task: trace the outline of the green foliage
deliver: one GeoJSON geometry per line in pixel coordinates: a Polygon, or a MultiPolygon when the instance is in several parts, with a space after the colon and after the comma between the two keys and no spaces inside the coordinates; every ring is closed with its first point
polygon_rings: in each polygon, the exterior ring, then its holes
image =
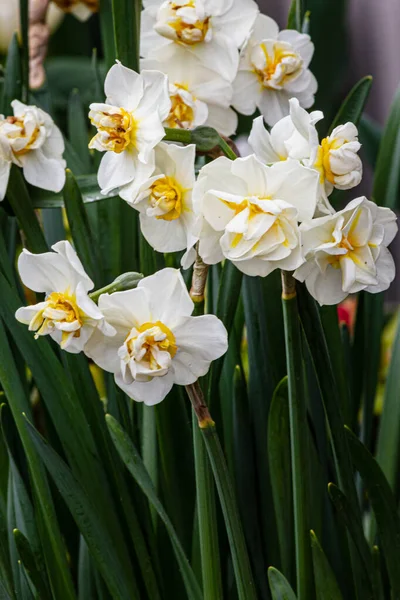
{"type": "MultiPolygon", "coordinates": [[[[48,339],[38,339],[14,318],[16,308],[42,299],[28,296],[19,279],[15,264],[23,246],[36,253],[46,252],[52,242],[68,236],[95,284],[94,302],[101,293],[134,288],[142,276],[151,274],[165,264],[178,266],[180,256],[156,254],[140,234],[138,214],[113,192],[101,195],[96,173],[99,160],[87,147],[91,135],[87,112],[90,101],[103,102],[102,82],[106,71],[117,57],[126,65],[137,69],[141,4],[137,1],[101,0],[99,16],[75,30],[71,16],[60,29],[60,39],[72,30],[86,34],[76,41],[76,55],[57,55],[55,39],[49,51],[46,88],[35,92],[33,103],[42,101],[64,132],[68,170],[63,191],[50,193],[26,184],[20,168],[12,166],[6,198],[0,210],[0,598],[19,600],[176,599],[181,600],[381,600],[400,598],[400,524],[398,514],[400,324],[396,331],[385,388],[382,416],[374,412],[381,357],[380,345],[384,320],[384,297],[359,294],[355,332],[340,328],[336,307],[319,308],[301,284],[296,295],[282,299],[280,273],[274,272],[265,278],[244,276],[229,260],[209,270],[205,306],[225,323],[229,337],[229,352],[213,364],[200,384],[214,421],[200,428],[183,388],[175,387],[161,405],[151,408],[132,401],[116,385],[112,375],[102,371],[81,355],[67,354],[48,339]],[[91,45],[101,39],[101,44],[91,60],[91,45]]],[[[369,75],[360,80],[340,103],[345,60],[346,0],[292,0],[287,27],[310,33],[316,48],[312,69],[320,84],[315,108],[325,110],[325,132],[349,120],[359,124],[364,151],[374,170],[374,199],[380,205],[399,209],[400,137],[400,91],[396,96],[383,133],[364,113],[371,83],[369,75]]],[[[1,88],[0,110],[9,116],[13,98],[31,102],[28,92],[27,0],[21,1],[21,35],[12,37],[1,88]]],[[[166,129],[166,140],[196,145],[200,164],[221,152],[234,161],[234,148],[210,126],[192,130],[166,129]]]]}

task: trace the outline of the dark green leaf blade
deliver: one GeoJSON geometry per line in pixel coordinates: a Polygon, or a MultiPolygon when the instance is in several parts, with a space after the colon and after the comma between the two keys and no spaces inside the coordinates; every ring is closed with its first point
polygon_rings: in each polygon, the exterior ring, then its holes
{"type": "Polygon", "coordinates": [[[368,98],[372,83],[372,76],[365,76],[355,84],[343,102],[330,127],[329,134],[331,133],[334,128],[347,122],[351,122],[357,125],[361,117],[368,98]]]}
{"type": "Polygon", "coordinates": [[[343,600],[343,598],[334,574],[315,533],[311,530],[311,542],[316,592],[318,600],[343,600]]]}
{"type": "Polygon", "coordinates": [[[297,600],[295,593],[286,579],[283,574],[273,567],[269,567],[268,572],[268,578],[272,596],[272,600],[297,600]]]}

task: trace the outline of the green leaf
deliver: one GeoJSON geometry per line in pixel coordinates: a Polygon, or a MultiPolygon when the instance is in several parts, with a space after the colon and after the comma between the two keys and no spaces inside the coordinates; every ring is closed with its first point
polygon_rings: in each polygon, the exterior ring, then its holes
{"type": "Polygon", "coordinates": [[[116,52],[116,58],[121,61],[123,65],[137,72],[139,71],[139,40],[141,7],[139,0],[112,0],[112,10],[114,26],[114,32],[116,52]]]}
{"type": "Polygon", "coordinates": [[[66,211],[72,237],[78,254],[84,266],[85,270],[98,285],[100,281],[99,267],[100,263],[96,250],[97,246],[93,238],[85,208],[82,199],[81,193],[73,174],[67,168],[66,175],[66,180],[63,192],[66,211]]]}
{"type": "Polygon", "coordinates": [[[374,182],[373,195],[374,200],[378,205],[387,207],[392,209],[399,208],[400,159],[400,86],[399,86],[392,104],[389,116],[384,129],[377,159],[374,182]]]}
{"type": "Polygon", "coordinates": [[[30,422],[26,421],[28,432],[42,460],[52,477],[60,493],[64,499],[86,541],[95,562],[113,596],[121,599],[132,600],[139,597],[139,593],[135,586],[130,572],[125,570],[119,561],[114,549],[112,540],[109,536],[100,516],[75,477],[65,463],[41,436],[30,422]]]}
{"type": "MultiPolygon", "coordinates": [[[[115,63],[116,56],[114,32],[114,28],[112,6],[112,0],[100,0],[99,5],[100,28],[101,30],[102,44],[107,70],[115,63]]],[[[99,97],[98,101],[100,101],[99,97]]]]}
{"type": "Polygon", "coordinates": [[[334,574],[332,569],[328,561],[315,533],[311,530],[311,542],[314,571],[315,584],[316,592],[318,600],[343,600],[343,598],[334,574]]]}
{"type": "Polygon", "coordinates": [[[400,554],[400,520],[397,511],[397,505],[389,484],[385,476],[377,462],[365,447],[350,430],[346,428],[347,437],[350,445],[351,456],[355,467],[359,472],[368,490],[369,496],[376,519],[383,552],[385,559],[392,591],[395,598],[400,598],[400,572],[398,562],[400,554]]]}
{"type": "Polygon", "coordinates": [[[33,208],[21,170],[16,165],[12,165],[7,192],[7,197],[20,226],[26,237],[27,245],[30,250],[37,253],[46,252],[48,248],[43,232],[40,227],[38,220],[33,208]]]}
{"type": "Polygon", "coordinates": [[[344,124],[350,121],[357,126],[360,119],[369,96],[372,83],[372,76],[365,76],[355,84],[342,104],[331,125],[329,131],[329,135],[333,129],[339,125],[344,124]]]}
{"type": "MultiPolygon", "coordinates": [[[[366,590],[367,594],[366,598],[371,599],[374,597],[374,590],[373,571],[372,556],[364,535],[363,529],[358,520],[348,500],[343,492],[331,482],[328,486],[328,491],[331,499],[337,511],[339,516],[345,525],[351,536],[361,562],[363,584],[369,587],[366,590]]],[[[353,574],[357,574],[357,571],[353,564],[353,574]]]]}
{"type": "Polygon", "coordinates": [[[176,558],[180,567],[182,575],[189,598],[196,600],[201,600],[202,596],[200,589],[174,528],[170,520],[157,496],[152,482],[135,447],[129,437],[116,420],[110,415],[106,415],[106,421],[113,441],[117,450],[126,466],[148,499],[151,504],[155,509],[166,528],[170,538],[176,558]]]}
{"type": "MultiPolygon", "coordinates": [[[[23,444],[32,478],[34,494],[41,516],[40,523],[40,534],[51,585],[54,596],[68,600],[74,600],[75,596],[66,558],[66,550],[61,537],[53,503],[44,470],[26,430],[25,423],[21,413],[30,414],[30,405],[27,399],[11,354],[9,348],[7,337],[2,323],[0,319],[0,381],[12,411],[17,428],[23,444]]],[[[8,319],[14,319],[9,314],[8,319]]]]}
{"type": "Polygon", "coordinates": [[[308,533],[310,528],[309,520],[307,491],[310,487],[307,477],[308,470],[307,439],[308,430],[307,425],[307,408],[306,403],[302,343],[300,324],[296,293],[288,293],[295,284],[295,281],[290,273],[282,272],[282,304],[283,308],[288,384],[292,481],[295,540],[297,593],[299,600],[307,600],[312,592],[312,578],[311,555],[308,533]]]}
{"type": "Polygon", "coordinates": [[[78,155],[85,173],[90,173],[92,169],[88,145],[89,141],[88,136],[88,117],[83,104],[79,90],[75,89],[70,94],[68,105],[68,136],[72,147],[78,155]]]}
{"type": "Polygon", "coordinates": [[[27,574],[32,582],[38,594],[39,600],[50,600],[51,598],[46,582],[43,578],[43,574],[37,569],[37,561],[28,540],[19,529],[14,529],[13,533],[15,542],[19,556],[27,574]]]}
{"type": "Polygon", "coordinates": [[[268,454],[272,489],[278,532],[280,549],[282,569],[289,578],[293,574],[294,536],[291,459],[290,446],[287,442],[290,438],[290,427],[288,397],[288,384],[286,375],[275,389],[269,412],[268,425],[268,454]]]}
{"type": "Polygon", "coordinates": [[[191,143],[196,144],[196,150],[200,152],[206,152],[211,150],[220,144],[220,136],[214,128],[206,126],[200,126],[191,131],[191,143]]]}
{"type": "Polygon", "coordinates": [[[20,0],[19,3],[20,23],[21,37],[21,60],[22,82],[22,92],[21,99],[23,103],[28,103],[29,91],[29,42],[28,38],[29,18],[29,13],[28,0],[20,0]]]}
{"type": "Polygon", "coordinates": [[[286,579],[283,574],[273,567],[269,567],[268,572],[268,578],[272,596],[272,600],[297,600],[296,596],[293,591],[290,585],[286,579]]]}
{"type": "Polygon", "coordinates": [[[78,574],[78,596],[79,600],[87,600],[95,597],[94,580],[92,561],[88,547],[83,536],[81,534],[79,545],[78,574]]]}
{"type": "Polygon", "coordinates": [[[22,70],[20,54],[20,50],[18,42],[18,37],[17,33],[14,33],[8,49],[5,75],[3,89],[2,103],[0,112],[7,116],[12,115],[11,102],[15,99],[21,99],[22,95],[22,70]]]}
{"type": "Polygon", "coordinates": [[[385,386],[383,409],[379,430],[377,446],[376,459],[387,479],[393,491],[396,486],[399,464],[400,426],[400,404],[398,400],[400,396],[400,382],[399,378],[400,368],[400,318],[396,317],[398,321],[396,334],[392,350],[390,366],[385,386]]]}
{"type": "Polygon", "coordinates": [[[297,29],[296,19],[297,5],[297,0],[292,0],[290,5],[286,29],[290,29],[295,30],[297,29]]]}

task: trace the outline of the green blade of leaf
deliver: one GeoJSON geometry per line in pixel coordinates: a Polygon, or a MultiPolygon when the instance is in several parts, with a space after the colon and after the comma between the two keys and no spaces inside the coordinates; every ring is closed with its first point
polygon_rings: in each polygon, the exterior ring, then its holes
{"type": "Polygon", "coordinates": [[[84,169],[84,173],[89,173],[92,171],[92,167],[88,145],[89,141],[88,136],[88,118],[78,89],[74,89],[70,95],[68,103],[68,136],[72,147],[79,157],[84,169]]]}
{"type": "Polygon", "coordinates": [[[37,569],[37,561],[28,540],[19,529],[14,529],[13,533],[15,542],[19,556],[27,574],[32,582],[38,594],[38,597],[42,600],[50,600],[51,598],[46,582],[43,578],[43,574],[37,569]]]}
{"type": "Polygon", "coordinates": [[[296,285],[291,274],[282,271],[282,304],[283,308],[288,384],[292,482],[295,540],[297,593],[299,600],[306,600],[312,595],[312,582],[311,551],[308,537],[309,523],[307,490],[309,486],[307,479],[307,465],[308,461],[307,450],[307,411],[305,394],[304,371],[301,332],[296,293],[289,294],[286,290],[296,285]]]}
{"type": "Polygon", "coordinates": [[[22,95],[22,70],[20,52],[18,41],[18,34],[14,33],[8,48],[6,68],[3,89],[2,103],[0,112],[8,116],[12,114],[11,103],[13,99],[21,99],[22,95]]]}
{"type": "Polygon", "coordinates": [[[329,563],[314,531],[311,531],[311,542],[314,571],[315,584],[316,592],[318,600],[344,600],[332,569],[329,563]]]}
{"type": "Polygon", "coordinates": [[[92,562],[88,547],[82,534],[80,538],[79,549],[78,572],[78,600],[86,600],[95,597],[94,578],[92,562]]]}
{"type": "Polygon", "coordinates": [[[377,159],[374,182],[373,195],[374,200],[378,205],[387,207],[392,209],[399,208],[400,161],[400,86],[397,91],[391,107],[390,113],[384,129],[377,159]]]}
{"type": "Polygon", "coordinates": [[[41,436],[27,419],[26,426],[33,443],[73,516],[81,532],[84,537],[98,568],[107,584],[111,594],[118,598],[129,600],[139,599],[139,593],[129,573],[124,570],[114,550],[113,543],[104,527],[100,516],[75,477],[65,463],[41,436]]]}
{"type": "Polygon", "coordinates": [[[66,180],[63,192],[64,200],[68,221],[70,227],[73,240],[78,254],[84,266],[85,270],[98,286],[100,284],[99,261],[96,250],[97,246],[93,238],[85,208],[83,204],[81,193],[74,177],[74,176],[68,168],[66,174],[66,180]]]}
{"type": "Polygon", "coordinates": [[[268,578],[272,596],[272,600],[297,600],[295,593],[286,579],[283,574],[273,567],[269,567],[268,572],[268,578]]]}
{"type": "Polygon", "coordinates": [[[346,428],[347,437],[350,445],[351,456],[355,467],[359,472],[367,488],[376,519],[384,556],[394,597],[400,597],[400,571],[398,567],[398,558],[400,554],[400,521],[397,511],[396,502],[387,480],[379,465],[367,449],[350,430],[346,428]]]}
{"type": "Polygon", "coordinates": [[[126,466],[158,514],[165,526],[170,537],[175,554],[181,570],[182,575],[189,598],[201,600],[202,596],[200,589],[174,528],[155,492],[153,484],[132,441],[116,420],[110,415],[106,415],[106,421],[113,441],[117,450],[126,466]]]}
{"type": "Polygon", "coordinates": [[[22,413],[29,414],[30,406],[20,381],[16,367],[9,350],[8,341],[2,322],[0,320],[0,381],[10,405],[25,451],[32,477],[34,491],[42,516],[40,534],[51,585],[54,596],[69,600],[74,600],[75,596],[66,558],[66,552],[57,521],[54,507],[44,470],[37,455],[26,429],[22,413]]]}
{"type": "Polygon", "coordinates": [[[19,4],[21,39],[21,60],[22,82],[22,91],[21,98],[22,102],[27,103],[29,95],[29,42],[28,38],[29,18],[29,13],[28,0],[20,0],[19,4]]]}
{"type": "Polygon", "coordinates": [[[339,125],[344,124],[350,121],[357,126],[360,119],[369,96],[370,91],[372,84],[372,76],[365,76],[354,85],[339,109],[329,129],[329,135],[333,129],[339,125]]]}
{"type": "MultiPolygon", "coordinates": [[[[370,599],[374,598],[374,588],[373,573],[372,556],[364,535],[363,529],[355,515],[353,510],[344,493],[331,482],[328,486],[328,491],[331,499],[339,515],[349,532],[352,538],[360,560],[363,571],[363,584],[368,586],[363,597],[370,599]]],[[[358,572],[353,567],[353,576],[358,572]]]]}
{"type": "Polygon", "coordinates": [[[288,397],[288,389],[287,376],[278,385],[275,390],[270,408],[268,422],[268,452],[271,482],[277,523],[281,558],[282,569],[290,579],[293,574],[293,563],[294,549],[293,545],[294,531],[292,495],[292,479],[290,446],[287,442],[290,438],[290,427],[288,397]]]}
{"type": "Polygon", "coordinates": [[[121,61],[123,65],[138,72],[139,70],[139,40],[141,7],[139,0],[112,0],[112,10],[114,26],[114,32],[116,52],[116,58],[121,61]]]}

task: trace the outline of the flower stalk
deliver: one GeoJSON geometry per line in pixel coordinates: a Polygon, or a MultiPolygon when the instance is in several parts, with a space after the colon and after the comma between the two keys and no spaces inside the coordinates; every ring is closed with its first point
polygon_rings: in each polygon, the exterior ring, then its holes
{"type": "Polygon", "coordinates": [[[297,596],[299,600],[308,600],[311,596],[311,556],[309,540],[309,527],[307,511],[307,413],[304,380],[304,369],[300,323],[297,304],[296,283],[291,272],[282,271],[282,301],[284,322],[287,370],[288,376],[291,457],[292,467],[293,499],[295,537],[297,596]]]}

